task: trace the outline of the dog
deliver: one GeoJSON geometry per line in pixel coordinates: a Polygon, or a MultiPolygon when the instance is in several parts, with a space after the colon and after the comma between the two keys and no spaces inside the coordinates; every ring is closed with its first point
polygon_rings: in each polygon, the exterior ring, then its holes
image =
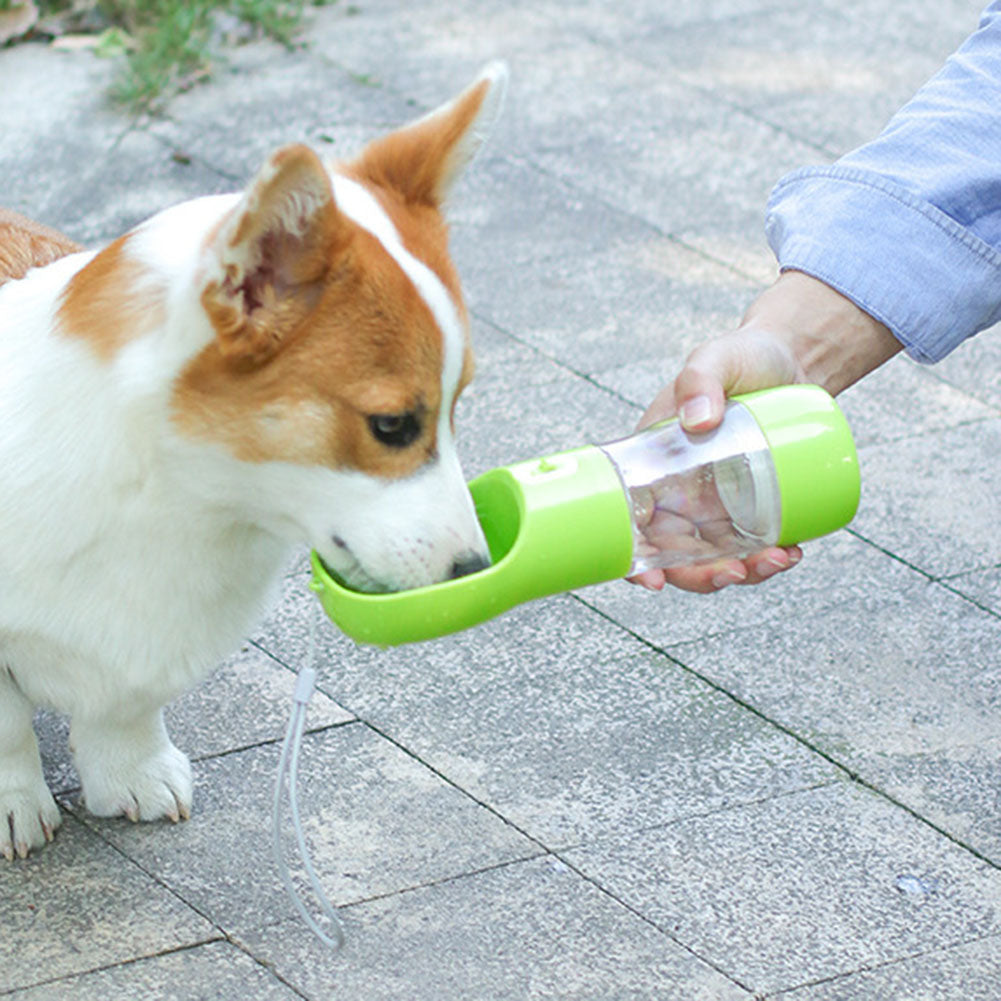
{"type": "Polygon", "coordinates": [[[307,145],[287,145],[271,155],[243,193],[200,198],[163,211],[97,252],[85,252],[62,235],[11,213],[0,214],[0,851],[10,861],[50,842],[61,817],[43,776],[32,720],[36,705],[67,714],[84,804],[93,815],[178,821],[191,815],[191,764],[167,737],[161,708],[204,675],[241,641],[263,611],[296,546],[304,543],[349,584],[367,591],[417,587],[482,569],[490,557],[455,451],[453,419],[456,400],[474,372],[466,309],[448,250],[443,204],[498,115],[507,79],[504,64],[490,64],[470,87],[430,114],[373,142],[352,160],[327,166],[307,145]]]}

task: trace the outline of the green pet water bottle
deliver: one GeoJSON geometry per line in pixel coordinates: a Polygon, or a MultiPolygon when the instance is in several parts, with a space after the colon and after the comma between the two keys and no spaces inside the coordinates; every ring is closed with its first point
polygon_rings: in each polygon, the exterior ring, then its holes
{"type": "Polygon", "coordinates": [[[588,446],[493,469],[469,485],[490,550],[493,565],[474,574],[427,587],[389,594],[360,593],[345,586],[313,554],[313,587],[331,620],[355,640],[385,646],[430,639],[474,626],[532,599],[646,571],[744,557],[772,545],[789,546],[833,532],[847,524],[857,511],[860,489],[857,455],[848,425],[832,397],[819,387],[796,384],[731,398],[720,427],[705,433],[690,433],[674,419],[600,446],[588,446]]]}

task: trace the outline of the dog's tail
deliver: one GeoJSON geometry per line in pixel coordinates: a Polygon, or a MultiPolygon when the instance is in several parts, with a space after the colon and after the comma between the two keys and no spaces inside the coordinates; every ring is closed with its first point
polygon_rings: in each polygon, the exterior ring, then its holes
{"type": "Polygon", "coordinates": [[[54,229],[29,219],[15,212],[0,208],[0,285],[9,280],[23,277],[31,268],[43,266],[83,248],[68,237],[54,229]]]}

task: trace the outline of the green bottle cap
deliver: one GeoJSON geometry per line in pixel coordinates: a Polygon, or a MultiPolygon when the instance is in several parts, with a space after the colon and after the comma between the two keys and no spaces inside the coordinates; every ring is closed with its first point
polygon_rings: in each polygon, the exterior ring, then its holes
{"type": "Polygon", "coordinates": [[[775,470],[781,502],[781,517],[778,545],[792,545],[828,534],[849,523],[855,515],[860,500],[860,480],[857,454],[849,427],[841,411],[831,396],[819,386],[794,385],[759,391],[734,398],[752,414],[767,440],[775,470]]]}
{"type": "Polygon", "coordinates": [[[430,639],[472,627],[529,600],[624,576],[632,563],[633,535],[629,505],[615,468],[597,446],[586,447],[491,470],[470,483],[470,489],[493,561],[491,566],[474,574],[422,588],[386,594],[361,593],[346,587],[312,554],[313,586],[327,614],[345,633],[357,641],[387,646],[430,639]]]}

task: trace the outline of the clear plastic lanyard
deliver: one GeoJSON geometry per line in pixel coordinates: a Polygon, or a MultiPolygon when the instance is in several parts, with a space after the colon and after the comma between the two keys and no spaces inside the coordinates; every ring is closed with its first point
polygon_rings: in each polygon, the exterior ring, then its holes
{"type": "Polygon", "coordinates": [[[308,656],[306,665],[298,672],[293,697],[293,706],[282,747],[275,787],[272,816],[274,861],[287,891],[303,920],[320,941],[332,950],[339,950],[344,943],[344,931],[335,909],[324,892],[312,864],[302,826],[297,793],[298,764],[308,705],[315,687],[316,675],[316,622],[318,607],[314,602],[310,618],[308,656]],[[325,930],[307,908],[302,896],[293,881],[282,843],[282,805],[286,788],[296,846],[312,892],[329,927],[325,930]]]}

